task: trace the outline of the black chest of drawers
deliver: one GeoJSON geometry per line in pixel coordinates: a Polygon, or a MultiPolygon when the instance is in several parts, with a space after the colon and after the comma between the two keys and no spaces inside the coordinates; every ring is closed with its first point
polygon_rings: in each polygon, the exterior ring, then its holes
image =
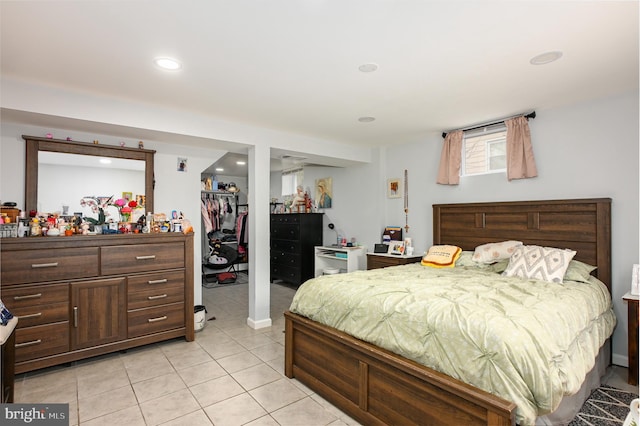
{"type": "Polygon", "coordinates": [[[294,213],[292,214],[272,214],[270,228],[270,251],[271,281],[281,280],[298,286],[314,276],[314,247],[322,245],[322,235],[323,213],[294,213]]]}

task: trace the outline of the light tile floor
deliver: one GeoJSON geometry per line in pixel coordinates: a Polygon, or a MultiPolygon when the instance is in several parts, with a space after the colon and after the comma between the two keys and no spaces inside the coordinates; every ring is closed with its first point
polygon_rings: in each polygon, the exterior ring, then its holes
{"type": "Polygon", "coordinates": [[[358,424],[296,380],[289,380],[284,375],[284,322],[282,314],[290,305],[295,289],[286,285],[272,284],[271,289],[271,309],[272,327],[255,331],[246,325],[248,314],[248,284],[240,284],[203,290],[203,303],[208,311],[207,318],[215,316],[196,336],[194,343],[178,339],[97,357],[63,366],[54,367],[18,375],[16,379],[15,403],[69,403],[71,425],[181,425],[188,426],[211,425],[354,425],[358,424]]]}
{"type": "MultiPolygon", "coordinates": [[[[289,306],[295,290],[289,286],[275,284],[271,286],[271,316],[274,326],[256,331],[246,325],[247,313],[248,285],[242,284],[203,290],[203,303],[208,309],[207,318],[215,316],[196,336],[194,343],[178,339],[76,362],[69,366],[58,366],[16,376],[15,403],[69,403],[71,425],[181,425],[188,426],[211,425],[293,425],[358,425],[355,421],[295,380],[284,377],[284,322],[282,314],[289,306]]],[[[613,367],[604,381],[615,387],[637,391],[637,387],[629,387],[626,383],[626,368],[613,367]]]]}

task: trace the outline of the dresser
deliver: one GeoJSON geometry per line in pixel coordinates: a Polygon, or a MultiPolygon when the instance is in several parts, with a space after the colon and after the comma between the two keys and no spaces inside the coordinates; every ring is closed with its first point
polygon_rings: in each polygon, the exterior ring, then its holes
{"type": "Polygon", "coordinates": [[[194,339],[193,264],[193,234],[162,233],[149,234],[8,238],[1,241],[0,271],[2,300],[11,312],[19,319],[15,338],[15,372],[19,373],[183,336],[188,342],[194,339]]]}
{"type": "Polygon", "coordinates": [[[412,263],[416,263],[421,261],[422,257],[421,255],[414,255],[410,256],[406,255],[394,255],[382,253],[367,253],[367,268],[368,270],[401,265],[412,263]]]}
{"type": "Polygon", "coordinates": [[[291,214],[271,214],[270,233],[270,257],[271,281],[280,280],[296,285],[300,285],[305,281],[314,277],[314,260],[315,256],[314,247],[322,245],[322,235],[323,213],[293,213],[291,214]]]}

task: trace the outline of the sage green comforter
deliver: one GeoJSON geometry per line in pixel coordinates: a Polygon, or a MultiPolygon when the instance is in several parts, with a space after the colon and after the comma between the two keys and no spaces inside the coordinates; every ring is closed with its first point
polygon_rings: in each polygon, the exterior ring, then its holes
{"type": "Polygon", "coordinates": [[[517,423],[533,424],[536,417],[553,411],[564,395],[575,393],[579,388],[587,372],[592,368],[599,349],[611,334],[616,322],[609,293],[604,285],[594,277],[589,283],[568,281],[562,284],[505,277],[492,271],[470,267],[435,269],[417,264],[319,277],[308,281],[299,288],[291,304],[291,311],[345,332],[511,401],[517,405],[517,423]]]}

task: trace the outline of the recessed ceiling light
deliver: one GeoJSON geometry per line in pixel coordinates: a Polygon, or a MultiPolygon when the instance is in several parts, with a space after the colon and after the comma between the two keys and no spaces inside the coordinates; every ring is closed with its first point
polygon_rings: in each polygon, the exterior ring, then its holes
{"type": "Polygon", "coordinates": [[[376,71],[378,69],[378,65],[374,63],[367,63],[359,66],[358,68],[360,71],[365,73],[372,72],[376,71]]]}
{"type": "Polygon", "coordinates": [[[154,58],[154,63],[159,67],[165,70],[169,70],[173,71],[181,69],[182,67],[181,63],[177,60],[172,58],[164,57],[160,57],[155,59],[154,58]]]}
{"type": "Polygon", "coordinates": [[[244,165],[247,163],[244,161],[237,161],[236,164],[239,165],[244,165]]]}
{"type": "Polygon", "coordinates": [[[216,168],[215,171],[220,172],[224,171],[224,168],[216,168]]]}
{"type": "Polygon", "coordinates": [[[533,65],[542,65],[550,63],[555,61],[559,59],[563,56],[563,53],[559,51],[549,51],[551,52],[546,52],[536,56],[531,59],[530,62],[533,65]]]}
{"type": "Polygon", "coordinates": [[[102,164],[111,164],[112,161],[110,159],[106,158],[102,158],[98,161],[102,164]]]}
{"type": "Polygon", "coordinates": [[[375,117],[365,116],[363,117],[358,118],[358,121],[363,123],[367,123],[375,121],[375,117]]]}

